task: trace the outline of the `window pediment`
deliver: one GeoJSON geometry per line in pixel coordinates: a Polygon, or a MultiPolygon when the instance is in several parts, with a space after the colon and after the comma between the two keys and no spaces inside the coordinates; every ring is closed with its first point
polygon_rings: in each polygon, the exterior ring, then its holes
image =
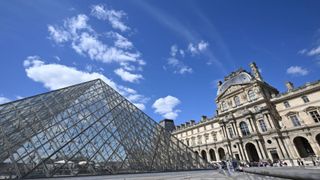
{"type": "Polygon", "coordinates": [[[309,106],[303,110],[306,112],[314,110],[319,110],[320,108],[320,106],[309,106]]]}
{"type": "Polygon", "coordinates": [[[289,112],[285,114],[285,116],[289,116],[298,114],[298,112],[296,111],[289,111],[289,112]]]}

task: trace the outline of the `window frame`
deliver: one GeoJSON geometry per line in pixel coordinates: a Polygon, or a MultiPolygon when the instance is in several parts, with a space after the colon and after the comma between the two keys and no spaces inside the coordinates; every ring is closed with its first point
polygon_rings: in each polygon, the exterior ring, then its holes
{"type": "Polygon", "coordinates": [[[300,127],[301,126],[301,122],[297,115],[298,114],[292,114],[294,115],[290,115],[289,117],[291,121],[291,123],[292,123],[294,127],[300,127]]]}
{"type": "Polygon", "coordinates": [[[284,101],[283,104],[285,108],[290,108],[291,106],[289,102],[288,101],[284,101]]]}
{"type": "Polygon", "coordinates": [[[240,106],[241,104],[239,96],[235,96],[234,99],[235,106],[240,106]]]}
{"type": "Polygon", "coordinates": [[[264,120],[265,119],[259,119],[258,121],[261,132],[266,132],[268,129],[264,120]]]}
{"type": "Polygon", "coordinates": [[[301,97],[304,103],[306,103],[310,102],[309,98],[305,95],[301,97]]]}
{"type": "Polygon", "coordinates": [[[254,91],[251,89],[250,89],[247,94],[248,94],[248,97],[250,101],[254,101],[256,99],[256,95],[254,91]]]}
{"type": "Polygon", "coordinates": [[[234,137],[234,133],[232,127],[228,127],[228,131],[230,138],[233,138],[234,137]]]}
{"type": "Polygon", "coordinates": [[[249,136],[251,134],[247,123],[244,121],[243,121],[239,123],[239,125],[241,132],[243,136],[249,136]]]}
{"type": "Polygon", "coordinates": [[[226,111],[228,108],[226,101],[222,101],[221,105],[222,109],[222,111],[226,111]]]}
{"type": "Polygon", "coordinates": [[[315,123],[319,123],[320,121],[320,115],[318,110],[316,109],[312,110],[311,109],[308,113],[314,121],[315,123]],[[316,114],[313,114],[314,113],[316,114]]]}

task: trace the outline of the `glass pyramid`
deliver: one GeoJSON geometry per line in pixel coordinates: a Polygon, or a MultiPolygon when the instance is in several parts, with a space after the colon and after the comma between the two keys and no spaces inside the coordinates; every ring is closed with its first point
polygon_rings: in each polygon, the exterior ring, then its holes
{"type": "Polygon", "coordinates": [[[170,171],[201,169],[208,167],[208,163],[164,129],[153,120],[105,83],[99,79],[80,84],[0,105],[0,178],[28,178],[111,174],[170,171]]]}

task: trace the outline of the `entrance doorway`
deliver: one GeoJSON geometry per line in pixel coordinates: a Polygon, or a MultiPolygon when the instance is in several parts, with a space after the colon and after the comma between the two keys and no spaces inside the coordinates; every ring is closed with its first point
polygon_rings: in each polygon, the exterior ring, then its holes
{"type": "Polygon", "coordinates": [[[224,160],[225,156],[225,152],[223,148],[219,148],[218,151],[220,161],[223,160],[224,160]]]}
{"type": "Polygon", "coordinates": [[[245,147],[246,149],[246,153],[247,151],[248,157],[250,162],[259,162],[259,158],[260,159],[256,149],[255,145],[251,143],[247,143],[245,147]]]}
{"type": "Polygon", "coordinates": [[[298,151],[300,157],[303,158],[308,157],[314,155],[314,152],[311,146],[306,138],[299,136],[295,138],[294,139],[293,141],[297,151],[298,151]]]}
{"type": "Polygon", "coordinates": [[[273,162],[275,162],[279,160],[280,159],[278,154],[276,150],[270,150],[270,152],[273,162]]]}
{"type": "Polygon", "coordinates": [[[236,161],[237,159],[239,162],[240,158],[239,154],[235,154],[236,161]]]}

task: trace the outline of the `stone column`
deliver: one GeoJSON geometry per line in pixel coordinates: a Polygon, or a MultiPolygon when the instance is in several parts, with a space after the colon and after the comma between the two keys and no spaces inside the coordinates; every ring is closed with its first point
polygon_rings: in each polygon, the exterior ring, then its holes
{"type": "Polygon", "coordinates": [[[214,152],[216,157],[216,161],[221,161],[218,153],[218,149],[216,148],[215,147],[214,152]]]}
{"type": "Polygon", "coordinates": [[[242,134],[240,128],[236,122],[235,123],[235,127],[237,132],[240,138],[241,136],[242,138],[242,134]]]}
{"type": "Polygon", "coordinates": [[[244,156],[246,161],[249,161],[249,159],[246,151],[244,146],[242,142],[240,143],[240,147],[241,147],[244,154],[244,156]]]}
{"type": "Polygon", "coordinates": [[[270,121],[270,119],[268,113],[266,113],[264,114],[265,118],[263,119],[266,119],[269,125],[270,129],[273,129],[274,127],[270,121]]]}
{"type": "Polygon", "coordinates": [[[292,156],[291,158],[300,158],[300,156],[294,144],[290,138],[289,137],[285,137],[287,138],[284,138],[284,141],[286,145],[285,147],[287,147],[289,151],[292,156]]]}
{"type": "Polygon", "coordinates": [[[255,124],[255,123],[251,117],[249,117],[247,118],[251,127],[252,132],[257,132],[257,130],[255,124]]]}
{"type": "Polygon", "coordinates": [[[265,144],[263,144],[261,139],[258,139],[257,142],[258,145],[261,150],[262,154],[264,157],[264,159],[268,159],[269,157],[266,151],[266,149],[264,145],[265,144]]]}
{"type": "Polygon", "coordinates": [[[280,157],[280,159],[286,159],[287,158],[284,151],[285,151],[281,145],[281,141],[280,143],[278,137],[274,137],[275,142],[276,140],[277,146],[277,150],[278,148],[280,153],[278,153],[280,157]]]}
{"type": "Polygon", "coordinates": [[[239,143],[236,143],[238,148],[239,154],[240,154],[241,160],[246,160],[242,151],[240,147],[239,143]]]}
{"type": "Polygon", "coordinates": [[[313,150],[316,155],[320,154],[320,150],[318,144],[314,138],[313,137],[311,133],[309,137],[308,135],[308,139],[309,143],[313,150]]]}
{"type": "Polygon", "coordinates": [[[225,138],[227,138],[225,130],[224,126],[225,127],[223,123],[221,126],[220,126],[223,132],[224,139],[225,138]]]}
{"type": "Polygon", "coordinates": [[[261,150],[257,142],[258,140],[255,139],[253,142],[253,144],[254,144],[259,157],[259,159],[264,159],[263,155],[262,154],[261,150]]]}
{"type": "Polygon", "coordinates": [[[235,122],[231,122],[232,128],[236,136],[239,136],[238,132],[236,128],[236,123],[235,122]]]}

